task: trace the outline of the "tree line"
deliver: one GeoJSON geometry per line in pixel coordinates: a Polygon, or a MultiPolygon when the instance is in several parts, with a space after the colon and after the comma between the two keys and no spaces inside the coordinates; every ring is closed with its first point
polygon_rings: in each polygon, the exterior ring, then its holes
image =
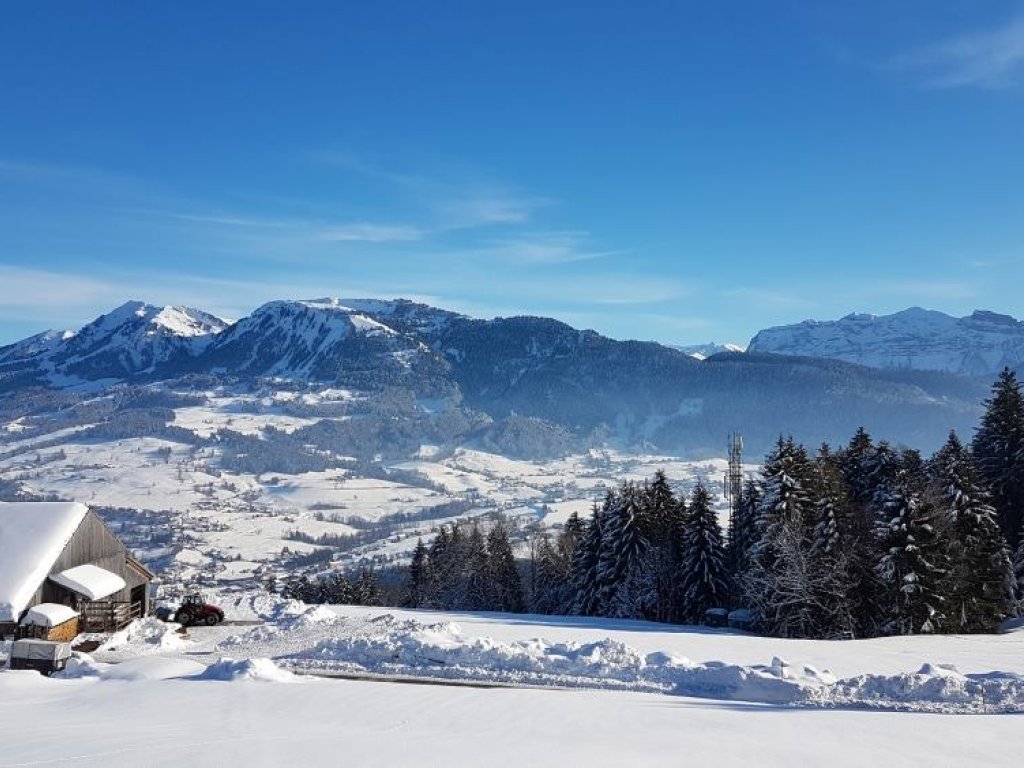
{"type": "Polygon", "coordinates": [[[663,472],[642,484],[627,482],[610,491],[586,521],[574,513],[558,531],[540,535],[528,560],[517,564],[506,526],[499,522],[485,532],[476,522],[444,526],[429,547],[419,541],[406,575],[404,604],[413,607],[602,616],[679,623],[703,623],[711,609],[746,609],[755,629],[774,636],[832,638],[924,633],[993,631],[1003,618],[1024,612],[1024,403],[1016,376],[1006,369],[995,384],[972,443],[966,445],[954,432],[932,457],[874,439],[862,428],[838,450],[826,444],[812,452],[792,439],[780,437],[757,476],[747,480],[723,532],[707,487],[699,482],[685,498],[675,493],[663,472]]]}

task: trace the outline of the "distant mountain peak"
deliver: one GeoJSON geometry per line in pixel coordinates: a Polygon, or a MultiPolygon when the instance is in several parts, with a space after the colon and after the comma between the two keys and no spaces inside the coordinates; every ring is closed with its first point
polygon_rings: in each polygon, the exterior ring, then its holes
{"type": "Polygon", "coordinates": [[[721,344],[714,342],[709,342],[705,344],[681,345],[670,345],[672,348],[682,352],[695,359],[702,361],[715,355],[725,353],[740,354],[745,352],[746,348],[741,345],[730,343],[721,344]]]}
{"type": "Polygon", "coordinates": [[[939,311],[914,306],[889,315],[854,313],[837,320],[824,321],[810,320],[796,324],[765,329],[756,334],[749,345],[749,351],[809,357],[831,358],[873,367],[940,371],[975,376],[992,376],[1004,367],[1016,368],[1024,364],[1024,324],[1010,316],[977,309],[970,315],[958,318],[939,311]]]}

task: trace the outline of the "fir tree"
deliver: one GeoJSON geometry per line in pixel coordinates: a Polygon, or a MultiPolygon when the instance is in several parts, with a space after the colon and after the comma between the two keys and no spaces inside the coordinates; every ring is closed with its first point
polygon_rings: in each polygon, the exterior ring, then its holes
{"type": "Polygon", "coordinates": [[[735,520],[731,521],[729,528],[730,536],[728,543],[728,561],[731,573],[731,582],[734,588],[741,583],[750,566],[751,553],[757,541],[758,527],[758,514],[761,500],[759,484],[753,479],[748,479],[743,487],[740,499],[734,509],[735,520]]]}
{"type": "Polygon", "coordinates": [[[786,439],[780,437],[775,449],[769,455],[762,470],[762,478],[756,536],[757,540],[752,550],[753,558],[761,568],[770,569],[777,555],[772,550],[772,542],[776,540],[780,529],[785,526],[801,533],[811,520],[811,503],[807,489],[811,473],[810,465],[804,448],[796,444],[791,437],[786,439]]]}
{"type": "Polygon", "coordinates": [[[467,540],[466,550],[467,558],[465,562],[467,573],[466,599],[463,607],[472,610],[499,610],[496,585],[492,583],[492,575],[491,562],[484,537],[478,525],[474,522],[467,540]]]}
{"type": "Polygon", "coordinates": [[[728,594],[728,584],[721,530],[707,490],[703,483],[697,483],[683,524],[680,573],[682,607],[681,616],[693,623],[702,623],[707,609],[725,606],[728,594]]]}
{"type": "Polygon", "coordinates": [[[619,618],[634,618],[642,615],[653,602],[651,588],[645,560],[647,545],[641,533],[639,495],[635,485],[628,483],[622,486],[613,504],[603,511],[601,530],[601,547],[597,574],[600,587],[602,615],[619,618]]]}
{"type": "MultiPolygon", "coordinates": [[[[577,543],[573,556],[570,578],[570,589],[573,601],[571,611],[574,615],[591,616],[599,615],[601,607],[598,574],[602,537],[601,525],[602,517],[601,511],[595,506],[583,535],[577,543]]],[[[605,506],[611,501],[606,497],[605,506]]]]}
{"type": "Polygon", "coordinates": [[[665,473],[658,470],[649,486],[644,489],[640,499],[641,511],[641,533],[648,546],[646,554],[646,566],[651,582],[653,609],[644,618],[660,621],[679,620],[679,599],[677,577],[680,560],[682,525],[685,509],[685,504],[674,496],[665,473]]]}
{"type": "Polygon", "coordinates": [[[944,554],[937,539],[933,522],[934,510],[908,488],[904,478],[898,477],[890,489],[878,493],[879,510],[878,535],[882,552],[876,569],[888,591],[883,631],[889,634],[934,633],[942,628],[946,601],[942,591],[946,574],[944,554]]]}
{"type": "Polygon", "coordinates": [[[931,466],[939,487],[939,496],[945,509],[951,536],[949,586],[949,616],[952,629],[962,632],[990,632],[1012,609],[1013,578],[1009,552],[986,494],[977,482],[970,455],[953,431],[943,448],[932,458],[931,466]]]}
{"type": "Polygon", "coordinates": [[[508,532],[503,523],[498,522],[490,530],[487,537],[486,545],[491,587],[493,591],[493,610],[508,612],[524,612],[524,599],[520,576],[508,536],[508,532]]]}
{"type": "Polygon", "coordinates": [[[1015,374],[1007,368],[1003,370],[993,388],[991,397],[985,402],[986,410],[973,442],[973,450],[981,477],[991,493],[991,502],[996,510],[1001,530],[1012,548],[1017,546],[1024,519],[1024,400],[1015,374]]]}
{"type": "Polygon", "coordinates": [[[416,608],[423,607],[426,603],[426,594],[430,578],[429,569],[428,550],[420,537],[414,550],[409,570],[409,578],[406,593],[406,603],[409,607],[416,608]]]}
{"type": "Polygon", "coordinates": [[[569,564],[565,557],[551,541],[549,536],[543,535],[537,545],[536,558],[536,573],[530,605],[531,612],[543,614],[559,614],[567,612],[569,606],[568,593],[569,564]]]}

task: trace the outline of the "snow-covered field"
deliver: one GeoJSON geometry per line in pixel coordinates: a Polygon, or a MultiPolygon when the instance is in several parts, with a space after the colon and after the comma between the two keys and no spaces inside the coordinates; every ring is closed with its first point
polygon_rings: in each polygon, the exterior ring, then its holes
{"type": "Polygon", "coordinates": [[[1024,631],[974,637],[910,637],[851,642],[783,641],[730,632],[607,620],[477,614],[449,614],[350,607],[307,607],[266,597],[240,598],[227,605],[230,616],[263,620],[260,625],[190,629],[186,637],[153,621],[113,638],[91,658],[73,662],[65,679],[45,679],[34,673],[0,672],[0,765],[94,765],[249,764],[478,766],[482,765],[861,765],[880,760],[899,765],[1015,765],[1024,746],[1020,715],[995,712],[1024,712],[1024,631]],[[289,669],[390,676],[406,682],[322,678],[289,674],[289,669]],[[406,684],[414,679],[507,684],[505,688],[406,684]]]}
{"type": "MultiPolygon", "coordinates": [[[[466,447],[445,451],[427,444],[407,459],[381,463],[369,477],[354,460],[337,457],[337,466],[322,471],[245,473],[223,465],[223,447],[215,440],[198,446],[176,440],[174,431],[152,436],[104,439],[85,432],[91,424],[26,437],[15,421],[0,429],[0,475],[30,491],[99,506],[166,514],[174,532],[171,571],[176,582],[200,579],[205,586],[225,582],[246,583],[280,566],[284,551],[307,554],[318,547],[295,537],[340,537],[357,532],[348,521],[400,521],[403,515],[418,516],[407,523],[399,522],[337,555],[338,568],[369,562],[376,565],[408,558],[419,537],[429,539],[439,524],[461,517],[502,513],[556,527],[574,511],[585,516],[608,489],[624,479],[646,480],[661,468],[683,493],[700,477],[719,487],[725,470],[725,461],[682,461],[674,457],[597,450],[552,461],[522,461],[466,447]],[[443,512],[454,503],[457,512],[443,512]]],[[[185,429],[206,438],[215,433],[261,438],[262,443],[316,420],[284,412],[289,403],[343,409],[356,395],[345,390],[327,389],[317,392],[273,392],[260,394],[200,392],[204,404],[174,408],[167,429],[185,429]]]]}

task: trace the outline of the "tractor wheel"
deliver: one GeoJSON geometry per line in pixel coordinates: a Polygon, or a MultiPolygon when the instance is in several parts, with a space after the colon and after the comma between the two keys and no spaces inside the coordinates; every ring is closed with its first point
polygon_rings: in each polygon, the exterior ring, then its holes
{"type": "Polygon", "coordinates": [[[174,621],[184,626],[188,626],[191,622],[191,613],[183,611],[178,611],[174,617],[174,621]]]}
{"type": "Polygon", "coordinates": [[[205,621],[206,625],[213,626],[219,623],[219,618],[217,614],[213,613],[206,614],[205,621]]]}

